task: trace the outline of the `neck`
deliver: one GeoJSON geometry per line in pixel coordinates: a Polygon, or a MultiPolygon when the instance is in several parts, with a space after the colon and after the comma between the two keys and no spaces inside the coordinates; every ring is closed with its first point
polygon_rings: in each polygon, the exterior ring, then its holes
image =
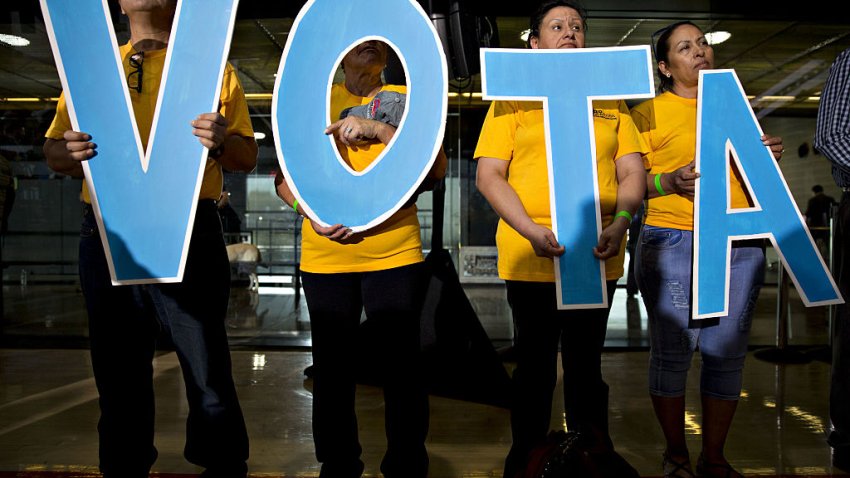
{"type": "Polygon", "coordinates": [[[671,90],[675,94],[681,97],[691,99],[696,99],[698,95],[698,85],[688,86],[675,82],[671,90]]]}
{"type": "Polygon", "coordinates": [[[358,96],[365,97],[369,97],[374,96],[383,85],[380,77],[380,73],[376,74],[373,72],[364,71],[360,72],[346,72],[345,79],[345,86],[348,91],[358,96]]]}
{"type": "Polygon", "coordinates": [[[131,36],[130,41],[136,51],[148,51],[162,49],[167,47],[169,40],[173,18],[173,14],[165,17],[147,12],[136,12],[130,19],[130,24],[131,36]]]}

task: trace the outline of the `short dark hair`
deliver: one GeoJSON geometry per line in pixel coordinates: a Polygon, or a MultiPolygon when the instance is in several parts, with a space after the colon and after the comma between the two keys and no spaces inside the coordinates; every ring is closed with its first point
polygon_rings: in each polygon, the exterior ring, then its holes
{"type": "MultiPolygon", "coordinates": [[[[675,29],[683,25],[691,25],[699,29],[699,27],[690,21],[678,21],[662,28],[653,33],[651,37],[651,46],[657,63],[663,61],[669,64],[670,37],[675,29]]],[[[657,68],[660,81],[659,90],[662,92],[667,91],[672,88],[673,83],[672,79],[666,76],[657,68]]]]}
{"type": "Polygon", "coordinates": [[[549,11],[558,7],[566,7],[575,10],[581,17],[584,29],[587,30],[587,12],[580,4],[572,0],[544,0],[530,18],[529,34],[527,43],[530,47],[530,40],[533,36],[539,38],[540,32],[540,26],[544,18],[549,11]]]}
{"type": "Polygon", "coordinates": [[[812,187],[812,191],[815,193],[820,193],[824,190],[822,186],[818,184],[819,185],[815,185],[812,187]]]}

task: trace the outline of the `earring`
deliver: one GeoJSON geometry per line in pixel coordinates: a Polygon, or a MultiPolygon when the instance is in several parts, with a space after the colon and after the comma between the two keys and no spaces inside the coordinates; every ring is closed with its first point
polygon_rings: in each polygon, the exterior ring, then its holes
{"type": "Polygon", "coordinates": [[[669,71],[666,75],[669,79],[671,76],[671,72],[670,74],[669,71]]]}

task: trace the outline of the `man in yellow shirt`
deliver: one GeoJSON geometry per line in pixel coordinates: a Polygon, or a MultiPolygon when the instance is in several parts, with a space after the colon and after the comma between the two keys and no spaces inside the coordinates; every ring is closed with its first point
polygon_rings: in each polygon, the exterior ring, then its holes
{"type": "MultiPolygon", "coordinates": [[[[101,417],[98,426],[100,441],[100,468],[105,477],[147,477],[158,452],[154,446],[154,402],[152,365],[157,335],[163,331],[174,345],[183,370],[189,407],[185,456],[191,462],[205,468],[204,478],[247,476],[248,437],[231,374],[231,364],[224,321],[229,293],[229,266],[215,202],[222,192],[223,170],[250,171],[255,167],[257,152],[243,91],[233,68],[226,65],[219,111],[200,115],[192,122],[191,131],[210,152],[205,169],[182,283],[148,285],[113,286],[86,185],[83,189],[84,213],[80,244],[80,277],[88,311],[92,363],[100,400],[101,417]]],[[[119,0],[123,11],[129,18],[131,41],[120,49],[142,145],[146,147],[151,128],[177,0],[119,0]]],[[[82,161],[109,159],[96,157],[96,139],[85,133],[72,130],[64,95],[58,103],[56,116],[48,132],[43,151],[53,171],[79,177],[83,175],[82,161]]]]}

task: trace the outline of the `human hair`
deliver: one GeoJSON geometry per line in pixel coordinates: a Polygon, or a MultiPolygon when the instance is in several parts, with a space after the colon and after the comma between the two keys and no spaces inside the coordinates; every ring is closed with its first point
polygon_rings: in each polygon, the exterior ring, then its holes
{"type": "Polygon", "coordinates": [[[815,185],[812,187],[812,191],[815,193],[820,193],[824,190],[822,186],[818,184],[819,185],[815,185]]]}
{"type": "Polygon", "coordinates": [[[532,37],[540,38],[540,26],[544,18],[550,10],[559,7],[565,7],[573,9],[578,13],[582,20],[583,27],[586,32],[587,28],[587,12],[582,6],[575,1],[571,0],[544,0],[530,18],[529,33],[527,43],[530,47],[530,41],[532,37]]]}
{"type": "MultiPolygon", "coordinates": [[[[699,27],[690,21],[679,21],[666,26],[653,33],[651,37],[651,46],[656,60],[656,64],[663,61],[669,65],[669,55],[670,47],[669,40],[674,30],[680,26],[685,25],[691,25],[699,29],[699,27]]],[[[664,92],[672,89],[673,84],[673,80],[662,73],[657,66],[658,75],[660,80],[659,91],[664,92]]]]}

